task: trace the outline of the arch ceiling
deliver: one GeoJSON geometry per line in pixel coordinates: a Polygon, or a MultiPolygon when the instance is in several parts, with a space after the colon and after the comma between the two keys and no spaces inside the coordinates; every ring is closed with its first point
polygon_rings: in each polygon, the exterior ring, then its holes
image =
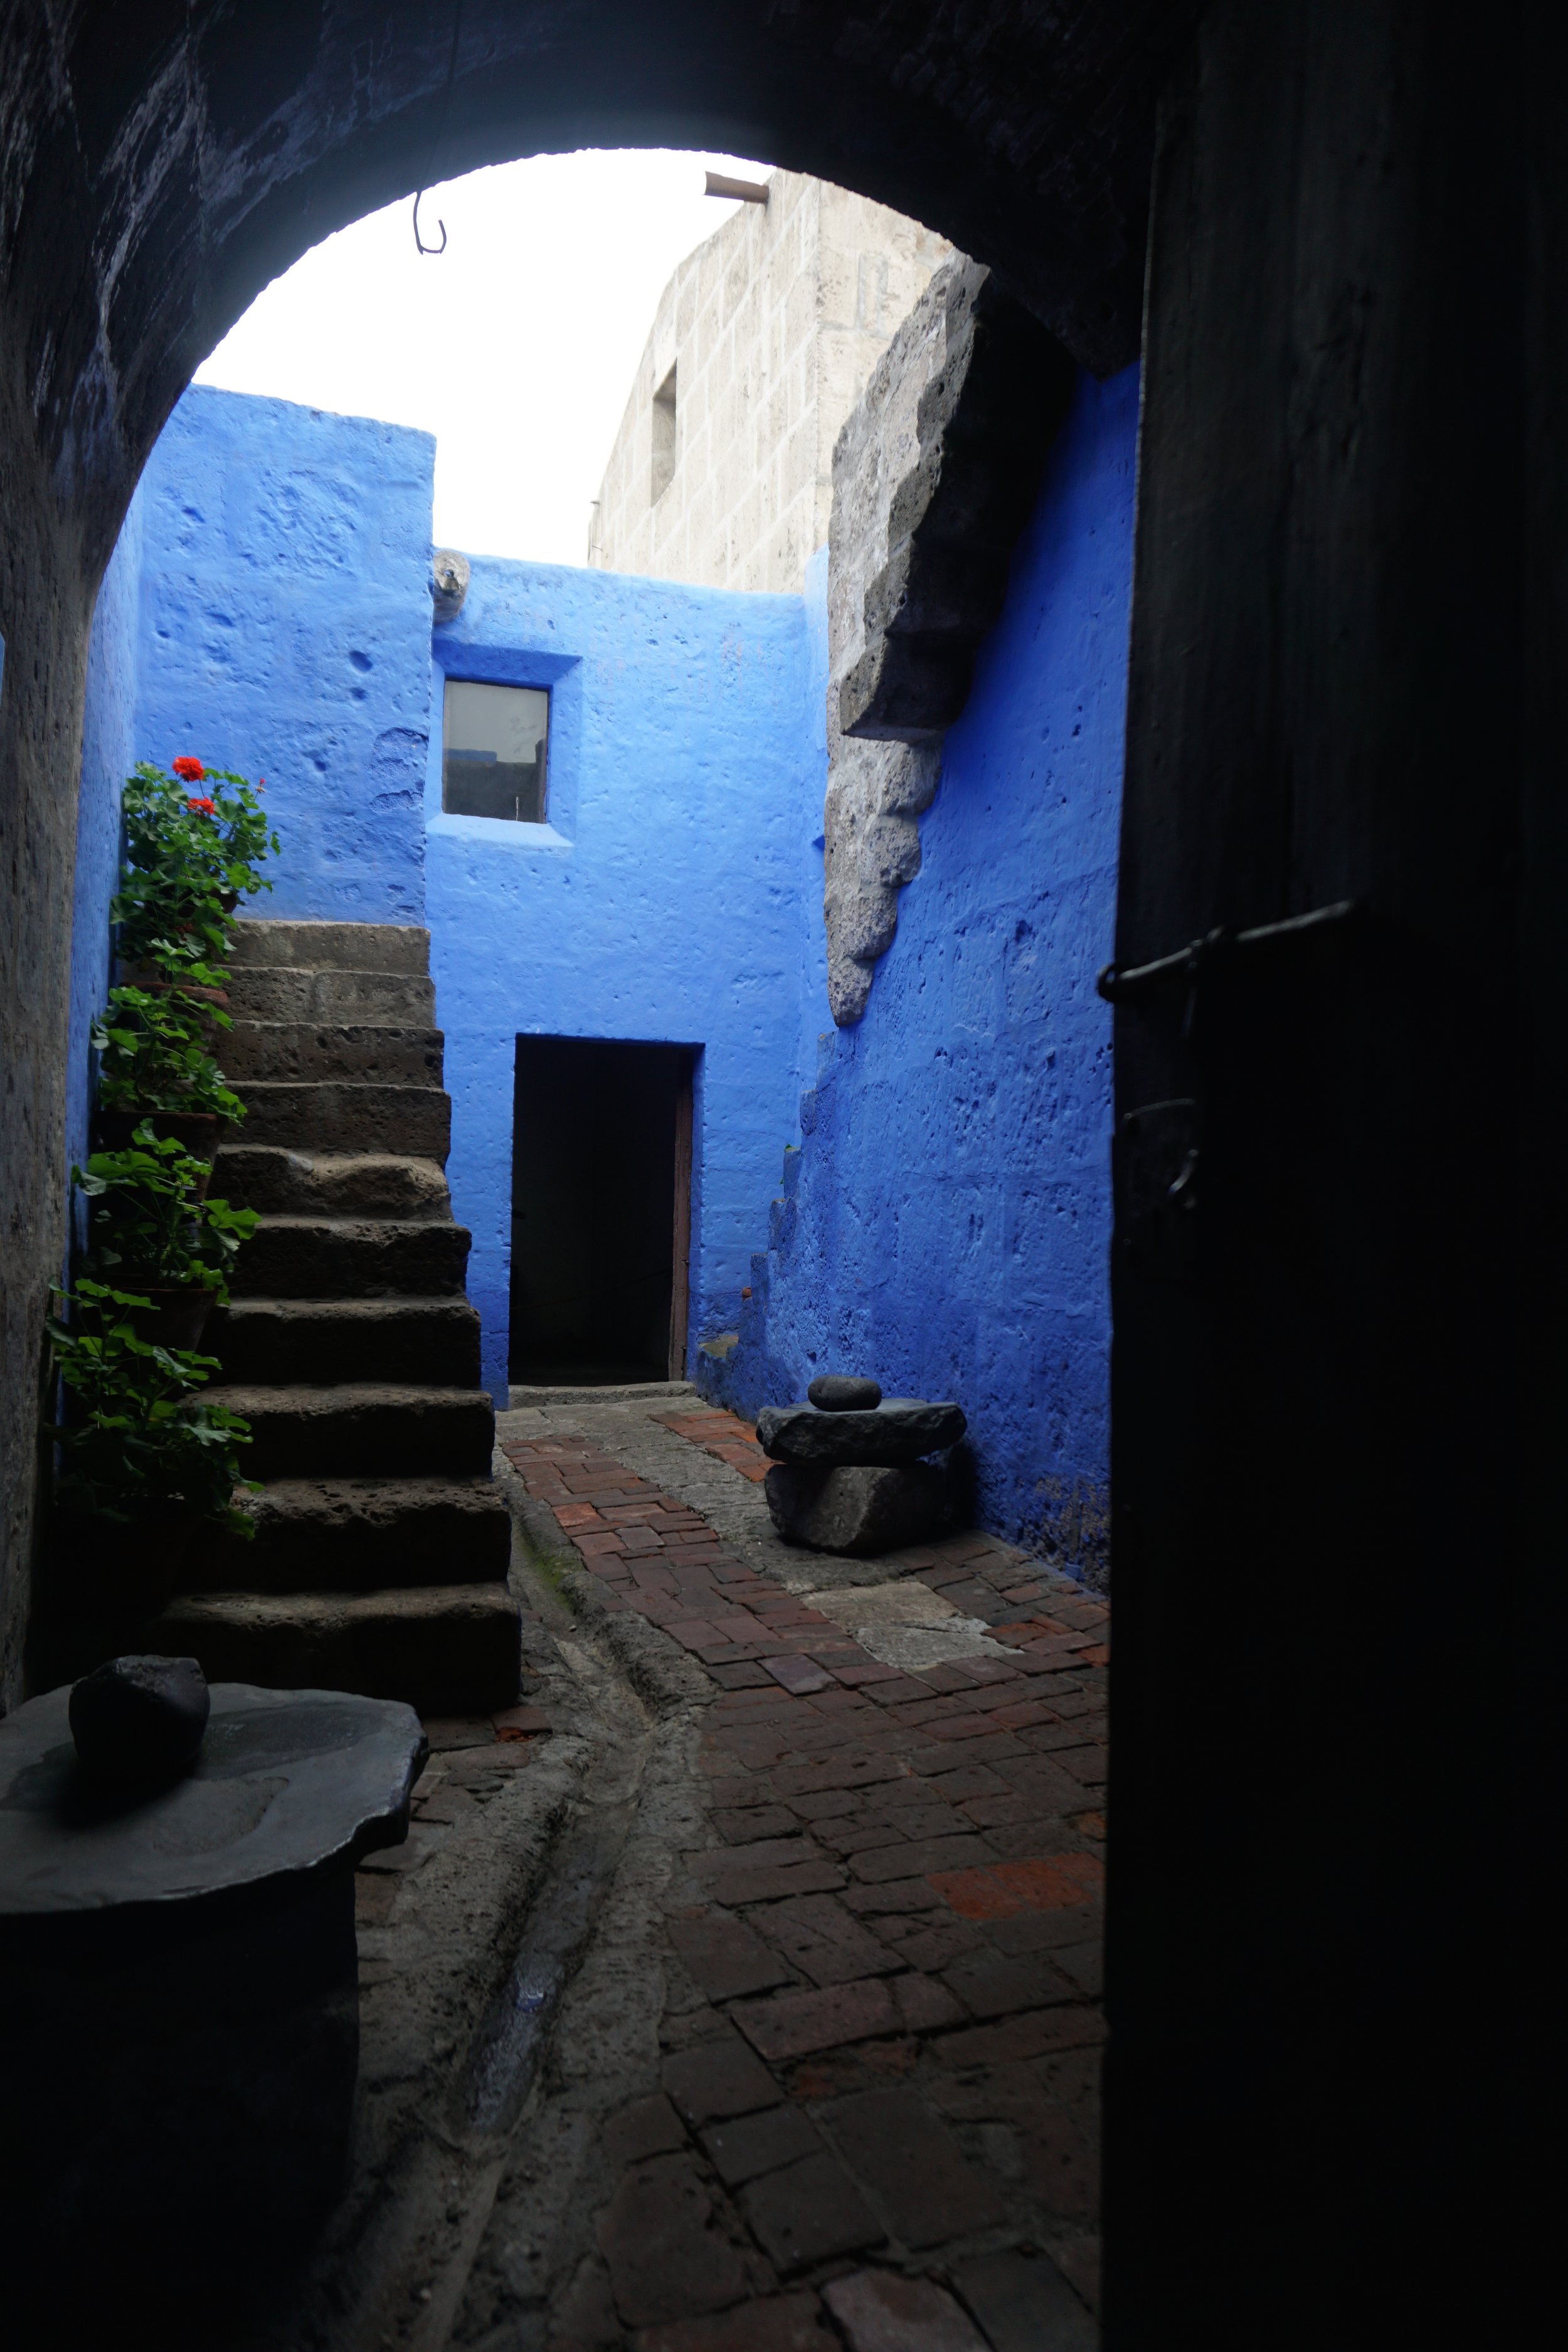
{"type": "Polygon", "coordinates": [[[0,13],[6,110],[0,139],[0,236],[29,400],[58,488],[107,491],[113,524],[147,447],[195,368],[267,281],[328,233],[429,181],[531,152],[593,145],[666,144],[742,151],[843,184],[921,218],[993,267],[1080,361],[1103,373],[1136,352],[1155,79],[1181,8],[1174,0],[1063,0],[1048,8],[1004,0],[12,0],[0,13]]]}

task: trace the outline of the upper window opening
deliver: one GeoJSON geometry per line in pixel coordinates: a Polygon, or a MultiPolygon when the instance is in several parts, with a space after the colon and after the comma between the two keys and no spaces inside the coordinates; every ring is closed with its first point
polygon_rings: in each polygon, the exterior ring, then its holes
{"type": "Polygon", "coordinates": [[[673,365],[654,395],[652,409],[652,448],[651,499],[656,503],[669,485],[674,474],[676,462],[677,387],[677,367],[673,365]]]}
{"type": "Polygon", "coordinates": [[[550,698],[547,690],[447,678],[445,688],[443,742],[443,809],[449,813],[536,824],[545,822],[547,749],[550,698]]]}

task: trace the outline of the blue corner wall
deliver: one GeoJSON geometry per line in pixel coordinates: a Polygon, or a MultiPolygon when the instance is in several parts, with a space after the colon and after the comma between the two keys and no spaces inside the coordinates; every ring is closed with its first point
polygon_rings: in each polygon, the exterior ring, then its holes
{"type": "Polygon", "coordinates": [[[962,720],[948,734],[941,790],[922,825],[923,860],[859,1027],[836,1034],[827,1016],[821,912],[826,563],[813,562],[804,597],[731,594],[607,573],[478,559],[462,614],[432,630],[427,588],[433,444],[398,427],[199,388],[186,394],[154,451],[100,595],[91,649],[79,842],[69,1144],[86,1141],[89,1021],[104,991],[121,779],[133,760],[186,751],[265,777],[284,845],[267,915],[428,923],[454,1116],[450,1173],[456,1213],[474,1233],[468,1286],[483,1319],[485,1381],[507,1391],[514,1042],[521,1034],[687,1045],[696,1049],[690,1362],[706,1389],[745,1410],[799,1393],[818,1369],[870,1370],[889,1391],[957,1396],[969,1412],[977,1518],[1092,1571],[1101,1552],[1108,1452],[1110,1025],[1092,982],[1112,949],[1138,383],[1131,370],[1104,386],[1082,380],[962,720]],[[445,673],[552,689],[549,824],[536,828],[440,811],[438,694],[445,673]]]}
{"type": "Polygon", "coordinates": [[[415,923],[423,921],[423,793],[429,724],[429,563],[435,444],[432,436],[384,423],[198,386],[185,393],[152,453],[135,499],[142,574],[135,756],[164,764],[182,752],[265,781],[283,848],[256,911],[268,917],[415,923]]]}
{"type": "Polygon", "coordinates": [[[110,905],[119,878],[121,785],[137,758],[136,715],[140,659],[141,509],[134,501],[100,586],[89,650],[74,878],[70,1018],[67,1081],[67,1163],[84,1161],[88,1152],[91,1085],[90,1033],[92,1021],[104,1004],[110,982],[110,905]]]}
{"type": "Polygon", "coordinates": [[[802,1148],[791,1154],[732,1354],[697,1359],[703,1386],[746,1409],[796,1394],[823,1369],[870,1373],[889,1392],[957,1398],[968,1412],[981,1520],[1094,1572],[1103,1554],[1108,1452],[1110,1021],[1093,984],[1112,947],[1125,704],[1138,383],[1133,369],[1101,385],[1084,377],[1015,564],[1005,611],[983,650],[967,710],[947,737],[940,792],[921,826],[922,870],[901,896],[897,940],[878,969],[864,1022],[822,1038],[820,1076],[802,1102],[802,1148]]]}
{"type": "Polygon", "coordinates": [[[820,717],[826,627],[799,596],[729,593],[599,572],[477,558],[462,613],[434,631],[437,691],[447,675],[552,689],[548,823],[539,827],[441,812],[438,728],[433,729],[426,787],[426,907],[454,1125],[449,1175],[457,1214],[474,1233],[468,1286],[483,1319],[485,1382],[505,1396],[510,1238],[512,1062],[519,1034],[682,1044],[696,1047],[689,1328],[696,1339],[716,1328],[743,1285],[782,1148],[796,1131],[812,836],[818,832],[826,764],[820,717]]]}

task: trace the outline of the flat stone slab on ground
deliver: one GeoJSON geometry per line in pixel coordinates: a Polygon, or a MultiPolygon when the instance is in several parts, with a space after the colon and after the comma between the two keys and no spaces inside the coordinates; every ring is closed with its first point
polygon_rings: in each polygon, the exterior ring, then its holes
{"type": "Polygon", "coordinates": [[[957,1403],[909,1399],[886,1399],[872,1410],[823,1411],[808,1402],[765,1408],[757,1416],[757,1438],[765,1452],[780,1460],[806,1465],[903,1465],[957,1443],[966,1432],[966,1416],[957,1403]]]}

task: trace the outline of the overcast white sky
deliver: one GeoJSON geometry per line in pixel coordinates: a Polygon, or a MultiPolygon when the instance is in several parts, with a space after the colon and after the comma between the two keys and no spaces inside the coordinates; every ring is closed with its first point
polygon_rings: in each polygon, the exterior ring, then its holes
{"type": "Polygon", "coordinates": [[[447,247],[437,258],[416,252],[409,201],[367,217],[311,250],[265,291],[197,373],[197,382],[419,426],[437,434],[435,541],[466,551],[577,564],[584,562],[590,510],[661,290],[678,263],[739,207],[702,194],[706,167],[760,181],[768,167],[737,159],[655,150],[547,156],[479,172],[426,192],[419,211],[426,241],[439,243],[436,222],[446,221],[447,247]]]}

